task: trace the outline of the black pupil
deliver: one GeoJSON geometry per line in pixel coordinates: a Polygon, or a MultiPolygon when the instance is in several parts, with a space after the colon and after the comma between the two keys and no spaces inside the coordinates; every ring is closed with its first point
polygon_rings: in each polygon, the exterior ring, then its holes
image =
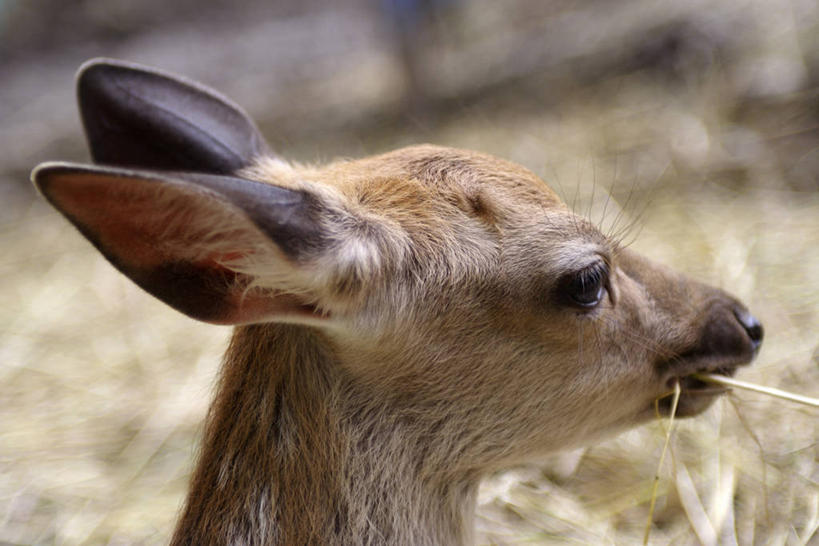
{"type": "Polygon", "coordinates": [[[582,306],[595,306],[602,298],[606,278],[606,267],[603,265],[596,265],[579,272],[572,280],[569,287],[569,294],[573,301],[582,306]]]}

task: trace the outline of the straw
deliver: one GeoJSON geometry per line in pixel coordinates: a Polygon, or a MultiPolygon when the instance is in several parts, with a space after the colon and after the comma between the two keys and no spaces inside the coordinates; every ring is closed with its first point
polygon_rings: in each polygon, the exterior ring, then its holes
{"type": "Polygon", "coordinates": [[[758,385],[719,375],[702,373],[697,373],[692,376],[702,381],[748,390],[765,394],[816,408],[819,408],[819,399],[792,393],[780,389],[758,385]]]}
{"type": "MultiPolygon", "coordinates": [[[[653,519],[653,515],[655,508],[659,482],[662,467],[670,441],[675,416],[681,392],[679,381],[675,381],[671,409],[669,417],[670,419],[666,433],[665,440],[654,479],[648,516],[645,529],[643,541],[643,545],[647,546],[653,519]]],[[[659,397],[655,402],[655,409],[658,409],[659,397]]]]}

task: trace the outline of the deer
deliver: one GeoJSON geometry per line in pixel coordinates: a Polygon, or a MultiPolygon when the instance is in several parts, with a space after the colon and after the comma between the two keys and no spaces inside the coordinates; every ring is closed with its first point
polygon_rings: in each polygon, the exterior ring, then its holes
{"type": "Polygon", "coordinates": [[[113,59],[94,59],[81,66],[76,80],[80,114],[93,163],[47,162],[35,167],[31,178],[37,189],[113,266],[148,293],[195,320],[234,327],[204,426],[202,443],[171,545],[225,544],[471,544],[478,487],[483,476],[563,449],[585,446],[670,412],[669,389],[680,384],[677,417],[700,415],[723,392],[692,377],[699,371],[731,375],[756,357],[763,339],[763,326],[736,297],[640,256],[573,212],[546,183],[522,166],[486,154],[424,144],[361,159],[342,159],[318,167],[291,163],[275,155],[250,117],[232,101],[203,85],[157,69],[113,59]]]}

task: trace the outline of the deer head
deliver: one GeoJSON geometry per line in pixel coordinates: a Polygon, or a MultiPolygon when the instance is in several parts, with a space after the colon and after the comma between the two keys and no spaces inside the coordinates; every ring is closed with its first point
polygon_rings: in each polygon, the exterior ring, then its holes
{"type": "Polygon", "coordinates": [[[145,290],[193,319],[237,326],[208,423],[188,502],[175,538],[178,543],[358,542],[443,543],[466,541],[476,485],[482,474],[559,449],[584,444],[652,417],[655,403],[679,379],[683,388],[678,415],[697,415],[717,394],[689,376],[700,371],[730,374],[753,359],[763,338],[761,324],[733,297],[654,263],[610,240],[588,221],[573,214],[539,178],[520,166],[483,154],[426,145],[315,168],[292,165],[274,156],[254,124],[238,106],[204,86],[158,71],[119,61],[93,60],[82,67],[78,79],[79,105],[94,164],[45,163],[31,175],[42,194],[118,269],[145,290]]]}

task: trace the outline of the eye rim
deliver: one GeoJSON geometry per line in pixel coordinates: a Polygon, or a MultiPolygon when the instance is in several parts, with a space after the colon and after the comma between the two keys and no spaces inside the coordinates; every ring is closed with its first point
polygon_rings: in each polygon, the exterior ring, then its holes
{"type": "Polygon", "coordinates": [[[562,299],[568,305],[586,312],[596,309],[603,300],[610,289],[609,284],[610,267],[605,260],[601,259],[592,264],[572,273],[565,275],[560,283],[559,288],[562,299]]]}

